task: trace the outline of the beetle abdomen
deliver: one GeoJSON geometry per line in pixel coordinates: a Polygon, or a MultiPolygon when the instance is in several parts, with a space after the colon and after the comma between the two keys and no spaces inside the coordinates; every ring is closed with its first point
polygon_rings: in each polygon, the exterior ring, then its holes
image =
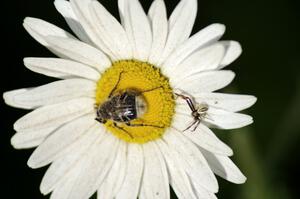
{"type": "Polygon", "coordinates": [[[100,116],[100,114],[103,119],[108,119],[112,120],[116,122],[128,122],[142,116],[146,111],[146,103],[143,97],[139,95],[133,90],[129,90],[111,97],[110,99],[102,104],[98,111],[98,116],[100,116]]]}

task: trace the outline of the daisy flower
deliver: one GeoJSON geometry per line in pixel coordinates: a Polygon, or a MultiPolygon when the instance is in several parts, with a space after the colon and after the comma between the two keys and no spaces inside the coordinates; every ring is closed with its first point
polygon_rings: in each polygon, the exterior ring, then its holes
{"type": "Polygon", "coordinates": [[[230,147],[217,138],[210,128],[231,129],[243,127],[253,122],[252,117],[238,112],[252,106],[257,99],[252,96],[215,93],[231,82],[235,75],[232,71],[222,69],[234,61],[241,54],[241,47],[237,41],[219,41],[225,30],[225,26],[221,24],[212,24],[190,37],[197,12],[197,0],[181,0],[168,19],[164,0],[154,0],[147,15],[138,0],[118,0],[121,23],[116,19],[96,0],[56,0],[54,4],[58,11],[64,18],[76,36],[40,19],[25,17],[24,26],[31,36],[60,58],[24,58],[24,64],[28,69],[60,80],[39,87],[18,89],[4,93],[4,99],[8,105],[33,111],[16,121],[14,127],[16,134],[12,137],[11,144],[17,149],[21,149],[37,147],[27,163],[32,168],[38,168],[51,164],[42,180],[40,189],[43,194],[51,194],[51,199],[87,199],[97,192],[97,197],[106,199],[115,198],[129,199],[142,198],[170,198],[170,185],[179,198],[215,198],[218,191],[218,185],[215,174],[233,183],[244,183],[246,178],[229,158],[233,153],[230,147]]]}

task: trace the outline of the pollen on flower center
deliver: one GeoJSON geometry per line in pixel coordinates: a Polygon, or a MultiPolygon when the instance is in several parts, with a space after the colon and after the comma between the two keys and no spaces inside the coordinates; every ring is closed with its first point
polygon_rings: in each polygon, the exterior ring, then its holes
{"type": "MultiPolygon", "coordinates": [[[[139,117],[130,121],[131,126],[129,126],[123,122],[117,122],[117,128],[114,124],[114,119],[108,119],[105,125],[110,132],[119,138],[128,142],[141,144],[153,140],[160,138],[171,124],[172,118],[174,114],[175,103],[172,89],[169,84],[169,80],[163,75],[157,67],[148,63],[135,60],[125,60],[123,61],[118,61],[113,63],[112,66],[105,71],[97,84],[96,97],[96,104],[98,108],[104,103],[112,99],[112,96],[124,93],[126,91],[137,91],[139,95],[136,100],[138,104],[138,98],[144,100],[146,104],[145,112],[139,117]],[[109,98],[110,93],[115,87],[115,90],[109,98]]],[[[109,113],[120,115],[122,111],[115,113],[109,113]]],[[[117,106],[119,104],[113,104],[117,106]]]]}

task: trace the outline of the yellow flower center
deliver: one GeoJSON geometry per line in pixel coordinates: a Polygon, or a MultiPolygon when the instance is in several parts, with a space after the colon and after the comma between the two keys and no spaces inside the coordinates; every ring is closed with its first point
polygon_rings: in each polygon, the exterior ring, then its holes
{"type": "Polygon", "coordinates": [[[136,143],[140,144],[160,138],[171,124],[172,118],[174,114],[175,103],[172,90],[169,84],[169,80],[161,74],[160,70],[151,64],[134,60],[127,60],[123,61],[118,61],[113,63],[112,66],[105,71],[97,84],[96,97],[96,103],[98,111],[100,110],[105,113],[101,117],[106,120],[104,123],[107,129],[114,135],[127,142],[136,143]],[[133,113],[136,111],[136,116],[130,117],[122,117],[129,113],[133,113]],[[123,98],[126,96],[136,100],[129,100],[129,98],[123,98]]]}

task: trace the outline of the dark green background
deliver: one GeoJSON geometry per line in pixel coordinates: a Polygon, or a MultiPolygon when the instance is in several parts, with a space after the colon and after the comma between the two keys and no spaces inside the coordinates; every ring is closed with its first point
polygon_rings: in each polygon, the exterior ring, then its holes
{"type": "MultiPolygon", "coordinates": [[[[251,94],[258,97],[258,103],[246,112],[254,117],[255,123],[248,127],[232,131],[218,131],[217,134],[235,150],[234,160],[249,179],[245,185],[234,185],[219,178],[220,186],[219,198],[242,199],[284,199],[299,198],[298,183],[300,163],[299,146],[300,134],[300,66],[299,62],[300,52],[299,42],[300,28],[300,0],[226,0],[200,0],[199,5],[199,10],[194,32],[214,22],[224,23],[227,27],[227,32],[222,39],[233,39],[241,42],[243,49],[243,55],[228,68],[236,72],[237,76],[233,84],[227,88],[224,92],[251,94]]],[[[23,67],[22,58],[28,56],[53,56],[47,50],[32,39],[22,27],[22,19],[27,16],[42,18],[63,28],[68,29],[62,17],[56,11],[51,0],[20,0],[2,2],[1,16],[1,31],[3,35],[1,43],[2,52],[1,75],[1,92],[18,88],[36,86],[52,81],[52,79],[31,72],[23,67]]],[[[49,198],[41,195],[39,191],[39,185],[46,168],[31,170],[25,165],[32,150],[17,151],[10,146],[10,138],[14,133],[12,126],[15,120],[27,112],[8,107],[1,102],[1,184],[1,198],[49,198]],[[7,192],[8,196],[3,197],[7,192]]],[[[102,3],[117,17],[117,3],[113,0],[103,0],[102,3]]],[[[166,1],[169,12],[174,8],[178,0],[166,1]]],[[[143,4],[147,10],[151,2],[143,0],[143,4]]]]}

